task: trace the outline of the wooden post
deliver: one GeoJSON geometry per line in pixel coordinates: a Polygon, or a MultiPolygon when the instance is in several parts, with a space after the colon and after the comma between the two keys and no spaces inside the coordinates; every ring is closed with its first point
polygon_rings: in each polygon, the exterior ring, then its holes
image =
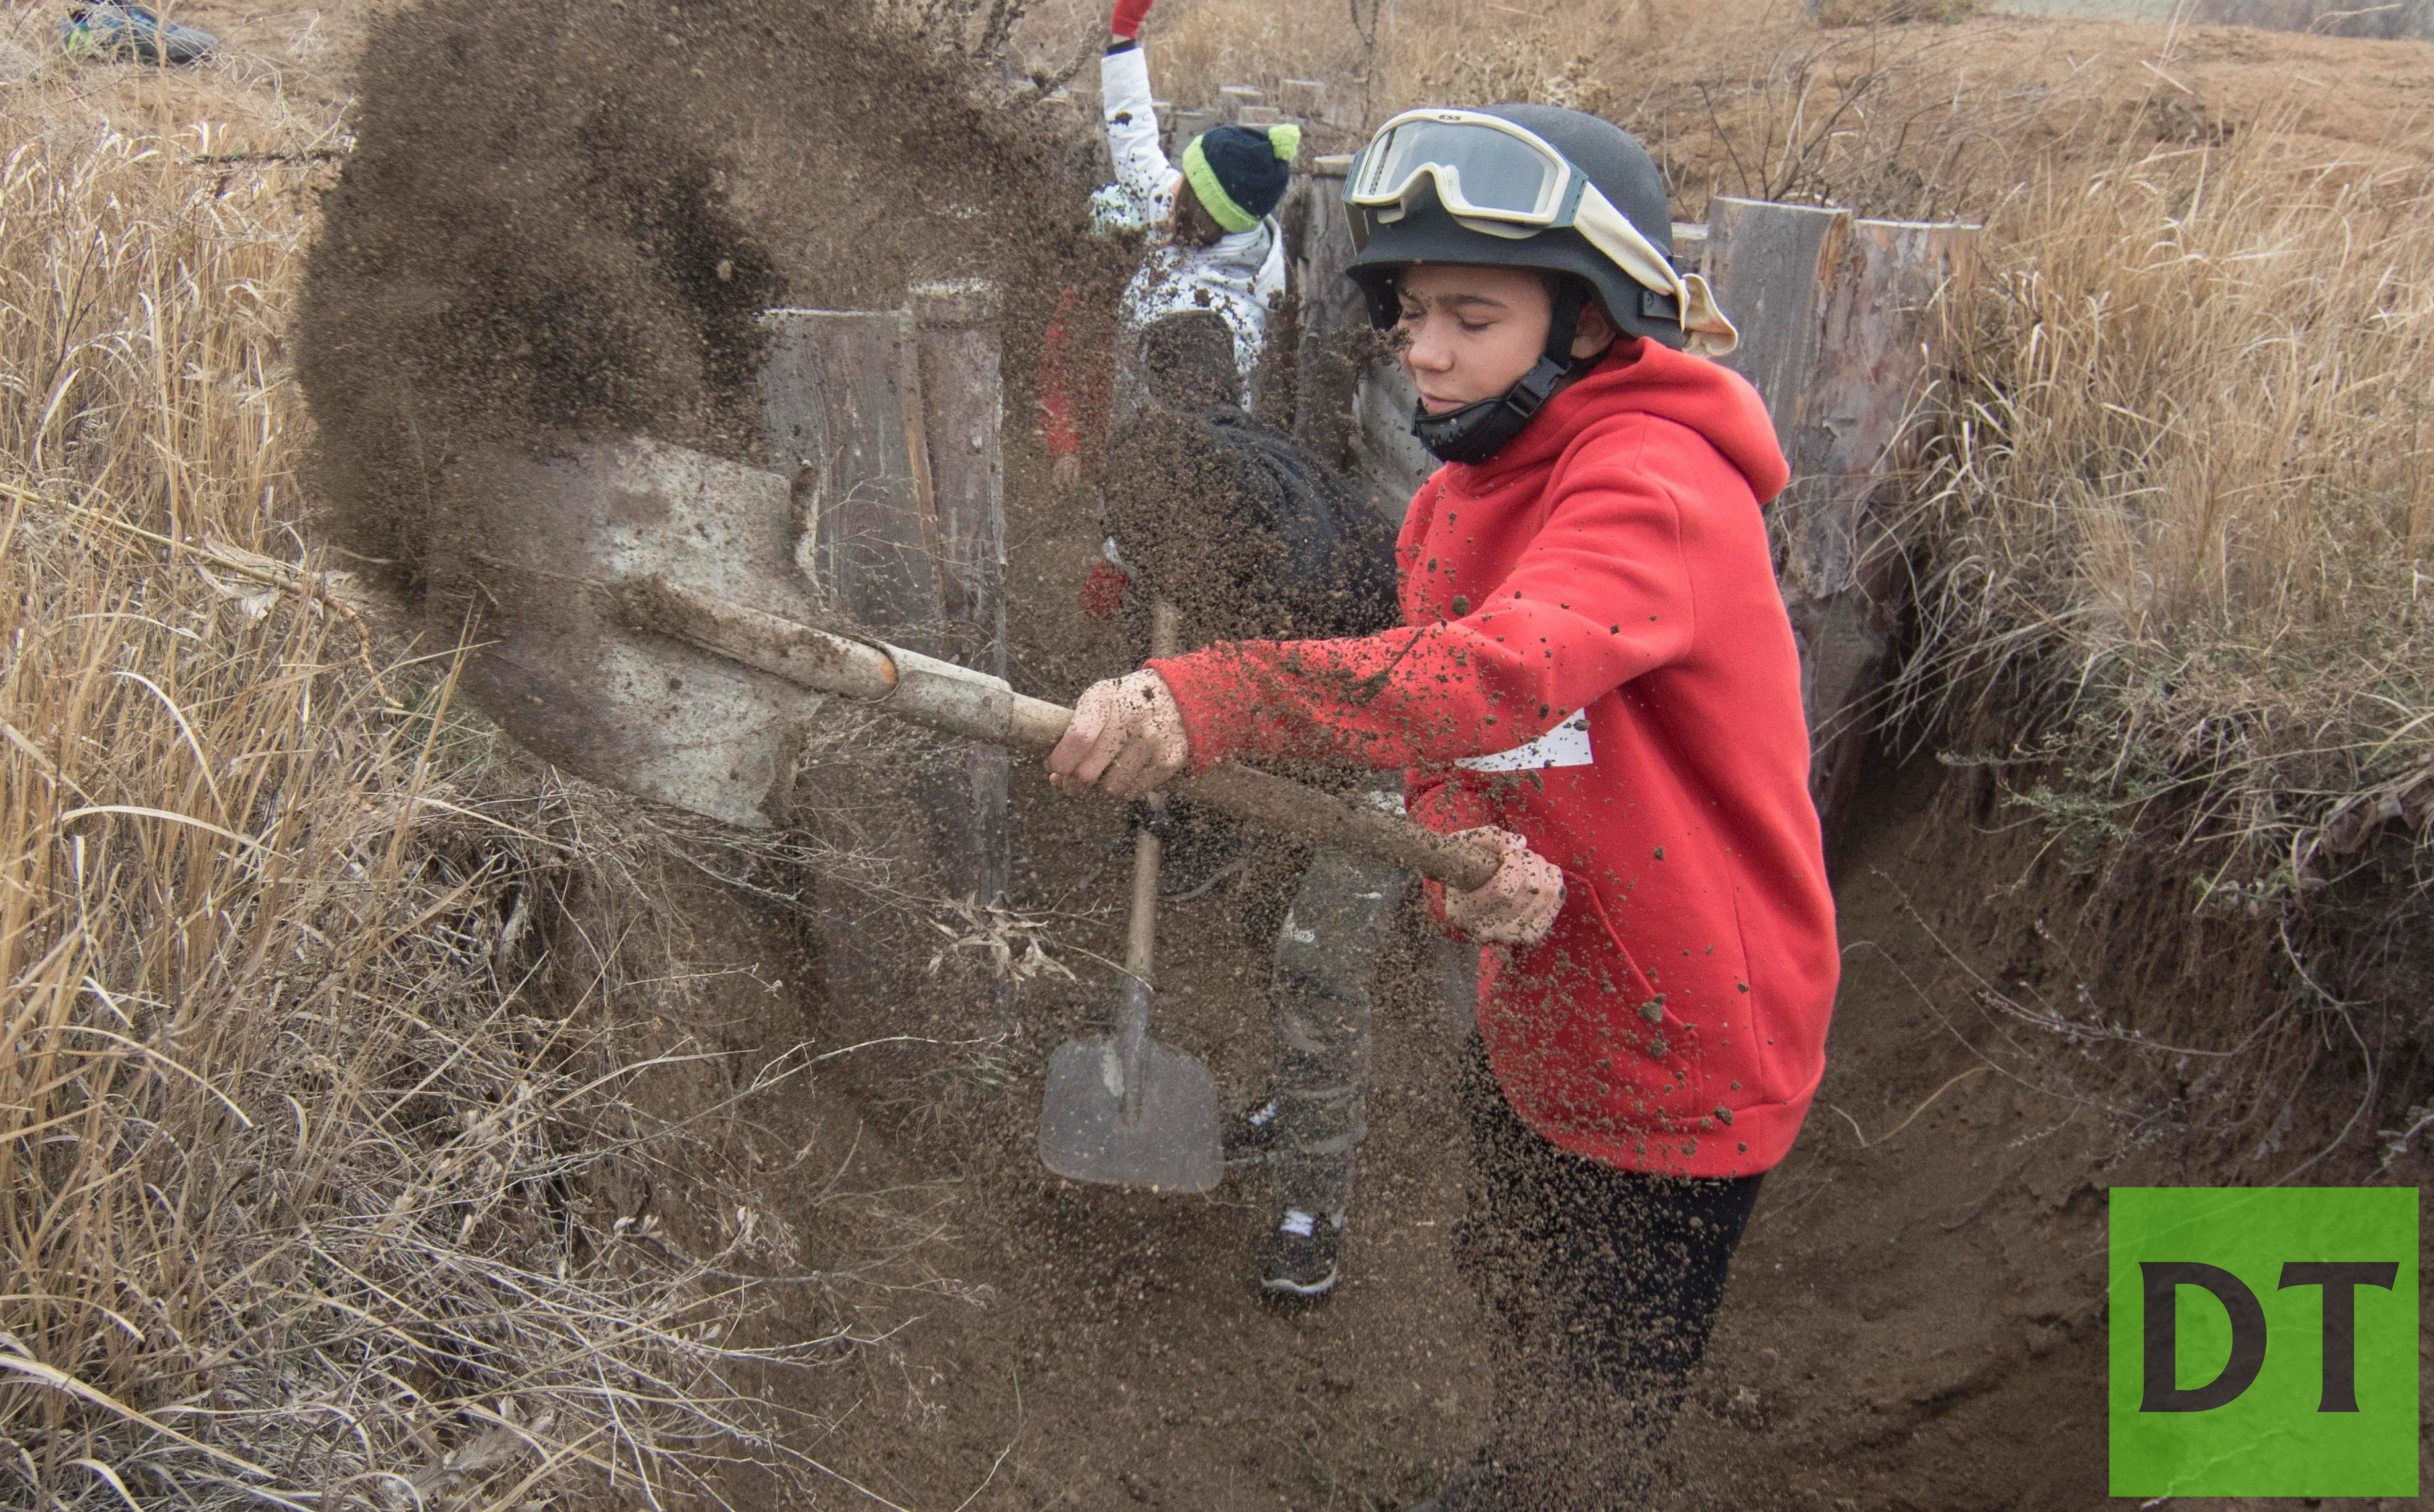
{"type": "Polygon", "coordinates": [[[1275,97],[1275,105],[1289,117],[1298,117],[1311,124],[1323,126],[1332,124],[1330,91],[1324,81],[1301,78],[1279,79],[1275,97]]]}
{"type": "Polygon", "coordinates": [[[765,444],[770,467],[793,478],[800,535],[797,557],[824,601],[847,620],[925,653],[939,654],[942,612],[938,585],[941,553],[926,450],[911,443],[923,428],[915,329],[909,312],[842,312],[789,309],[769,311],[762,319],[768,340],[761,380],[765,444]]]}
{"type": "MultiPolygon", "coordinates": [[[[1003,400],[997,334],[998,297],[993,285],[975,280],[917,285],[911,291],[930,475],[937,522],[943,653],[950,660],[1002,677],[1007,671],[1003,482],[1001,438],[1003,400]]],[[[948,818],[957,884],[983,904],[1003,902],[1010,884],[1009,758],[1003,746],[974,743],[968,756],[968,792],[948,818]]]]}
{"type": "Polygon", "coordinates": [[[1343,338],[1368,327],[1359,291],[1342,275],[1355,252],[1341,196],[1349,159],[1322,156],[1296,184],[1299,237],[1291,246],[1290,285],[1295,292],[1301,320],[1297,335],[1296,387],[1293,430],[1297,440],[1335,467],[1347,467],[1351,461],[1351,395],[1358,375],[1343,338]]]}
{"type": "Polygon", "coordinates": [[[1223,122],[1224,118],[1220,111],[1211,106],[1175,111],[1171,115],[1162,115],[1160,120],[1168,122],[1167,133],[1169,140],[1166,147],[1170,160],[1179,164],[1183,152],[1191,140],[1223,122]]]}
{"type": "Polygon", "coordinates": [[[1310,180],[1306,235],[1294,262],[1291,281],[1301,291],[1294,430],[1296,440],[1346,474],[1389,518],[1399,520],[1414,492],[1437,465],[1408,431],[1414,396],[1399,367],[1378,355],[1363,295],[1343,273],[1356,252],[1341,201],[1348,157],[1323,157],[1315,161],[1310,180]]]}
{"type": "Polygon", "coordinates": [[[1853,220],[1848,212],[1722,198],[1714,200],[1705,270],[1742,334],[1742,348],[1727,360],[1760,390],[1791,467],[1792,483],[1769,512],[1779,582],[1801,650],[1804,705],[1812,739],[1811,790],[1831,847],[1858,780],[1886,677],[1900,565],[1878,510],[1902,465],[1908,424],[1940,365],[1938,297],[1968,271],[1978,231],[1976,227],[1853,220]]]}
{"type": "MultiPolygon", "coordinates": [[[[1003,676],[1005,669],[1003,409],[995,289],[984,282],[917,285],[905,310],[883,312],[771,311],[763,319],[769,340],[761,379],[764,435],[770,465],[793,478],[799,562],[822,604],[862,629],[906,647],[1003,676]]],[[[900,810],[910,796],[921,822],[887,824],[872,842],[927,864],[945,887],[987,903],[1002,900],[1008,884],[1007,758],[1002,748],[975,746],[952,779],[902,786],[876,778],[864,811],[900,810]]]]}
{"type": "Polygon", "coordinates": [[[1900,562],[1881,510],[1908,459],[1902,454],[1917,408],[1940,371],[1941,295],[1970,275],[1978,227],[1860,220],[1853,224],[1821,321],[1817,362],[1787,441],[1795,480],[1774,512],[1782,587],[1804,648],[1804,687],[1813,741],[1811,786],[1831,841],[1844,818],[1877,715],[1901,593],[1900,562]]]}
{"type": "Polygon", "coordinates": [[[1788,437],[1796,422],[1795,409],[1817,362],[1824,310],[1849,231],[1851,217],[1847,211],[1715,196],[1711,201],[1706,250],[1706,274],[1742,336],[1739,349],[1725,362],[1757,387],[1780,435],[1788,437]]]}

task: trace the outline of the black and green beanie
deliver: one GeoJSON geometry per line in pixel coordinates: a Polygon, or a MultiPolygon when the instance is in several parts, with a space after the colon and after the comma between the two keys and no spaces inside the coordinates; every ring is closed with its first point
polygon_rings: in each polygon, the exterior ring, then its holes
{"type": "Polygon", "coordinates": [[[1183,170],[1197,197],[1220,226],[1229,232],[1248,231],[1276,208],[1287,187],[1290,164],[1299,149],[1301,127],[1288,123],[1263,127],[1222,125],[1193,139],[1183,151],[1183,170]]]}

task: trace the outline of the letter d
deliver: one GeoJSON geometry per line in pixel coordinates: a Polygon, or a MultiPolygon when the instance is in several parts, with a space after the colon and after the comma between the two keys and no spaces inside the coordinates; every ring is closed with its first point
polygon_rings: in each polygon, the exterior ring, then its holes
{"type": "Polygon", "coordinates": [[[2140,1412],[2201,1412],[2219,1408],[2237,1399],[2254,1383],[2262,1368],[2267,1348],[2267,1326],[2262,1307],[2253,1292],[2230,1271],[2198,1262],[2141,1262],[2143,1322],[2143,1386],[2140,1412]],[[2177,1289],[2191,1284],[2209,1291],[2224,1308],[2233,1333],[2229,1357],[2213,1382],[2187,1389],[2177,1388],[2177,1289]]]}

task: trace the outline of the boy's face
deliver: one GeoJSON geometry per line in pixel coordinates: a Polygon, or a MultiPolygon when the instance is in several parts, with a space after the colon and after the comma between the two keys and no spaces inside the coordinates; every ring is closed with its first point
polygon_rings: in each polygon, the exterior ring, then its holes
{"type": "MultiPolygon", "coordinates": [[[[1543,354],[1552,315],[1552,301],[1546,277],[1530,269],[1450,264],[1414,264],[1401,271],[1397,283],[1402,314],[1396,332],[1402,345],[1401,360],[1428,413],[1438,414],[1502,394],[1530,371],[1543,354]]],[[[1588,357],[1611,344],[1617,333],[1593,300],[1582,312],[1572,348],[1574,357],[1588,357]]]]}

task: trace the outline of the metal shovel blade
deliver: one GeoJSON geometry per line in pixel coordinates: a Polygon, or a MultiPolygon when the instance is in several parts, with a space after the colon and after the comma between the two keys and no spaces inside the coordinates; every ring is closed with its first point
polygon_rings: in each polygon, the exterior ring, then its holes
{"type": "Polygon", "coordinates": [[[1165,1193],[1202,1193],[1215,1188],[1223,1175],[1218,1091],[1211,1074],[1198,1059],[1153,1041],[1143,1045],[1140,1064],[1143,1082],[1136,1110],[1127,1117],[1123,1062],[1115,1037],[1067,1042],[1050,1059],[1038,1139],[1038,1155],[1048,1169],[1072,1181],[1149,1188],[1165,1193]]]}

